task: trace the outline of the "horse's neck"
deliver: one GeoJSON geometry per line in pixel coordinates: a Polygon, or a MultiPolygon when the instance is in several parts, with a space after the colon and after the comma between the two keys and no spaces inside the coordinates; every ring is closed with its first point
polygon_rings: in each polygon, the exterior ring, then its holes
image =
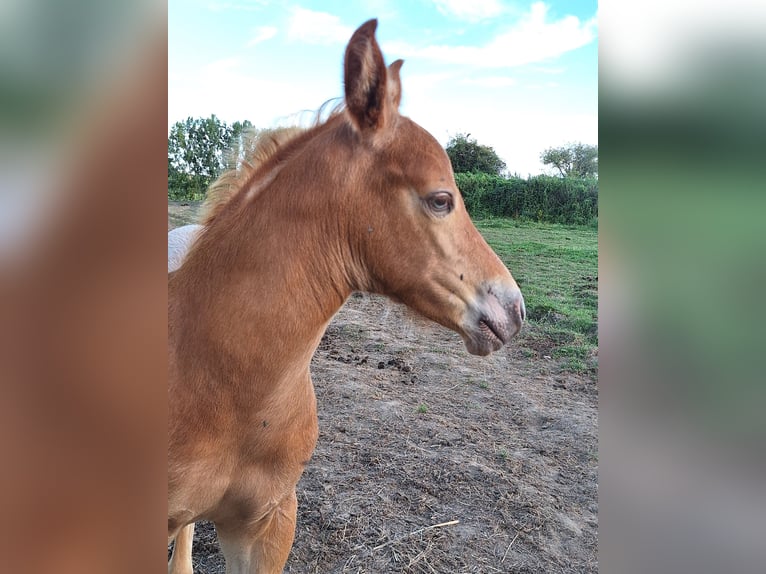
{"type": "Polygon", "coordinates": [[[350,294],[351,289],[340,266],[343,257],[328,239],[327,231],[318,227],[321,223],[283,220],[266,209],[252,209],[252,219],[233,218],[234,228],[223,221],[214,221],[200,239],[184,265],[174,276],[169,292],[173,343],[184,356],[178,358],[217,372],[224,361],[230,377],[239,376],[246,382],[255,376],[270,380],[285,378],[307,371],[311,357],[329,321],[350,294]]]}

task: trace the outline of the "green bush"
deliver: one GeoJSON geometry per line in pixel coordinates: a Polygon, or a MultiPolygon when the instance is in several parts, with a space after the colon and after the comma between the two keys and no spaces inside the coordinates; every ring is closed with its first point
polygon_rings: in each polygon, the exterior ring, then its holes
{"type": "Polygon", "coordinates": [[[589,178],[564,178],[541,175],[524,179],[512,177],[508,178],[480,173],[456,173],[455,178],[469,213],[474,218],[503,217],[554,223],[597,226],[598,210],[598,180],[589,178]]]}

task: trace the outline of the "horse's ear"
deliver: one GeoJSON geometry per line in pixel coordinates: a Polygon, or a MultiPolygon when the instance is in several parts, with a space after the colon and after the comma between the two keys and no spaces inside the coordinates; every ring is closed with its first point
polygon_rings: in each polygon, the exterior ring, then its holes
{"type": "Polygon", "coordinates": [[[377,25],[377,20],[373,19],[360,26],[353,34],[346,49],[344,63],[344,79],[346,107],[359,131],[374,131],[384,126],[391,103],[387,101],[388,90],[387,85],[387,72],[382,53],[374,35],[377,25]]]}
{"type": "Polygon", "coordinates": [[[393,103],[394,109],[398,109],[401,99],[401,91],[400,70],[404,62],[402,59],[398,59],[388,66],[388,80],[387,82],[389,99],[393,103]]]}

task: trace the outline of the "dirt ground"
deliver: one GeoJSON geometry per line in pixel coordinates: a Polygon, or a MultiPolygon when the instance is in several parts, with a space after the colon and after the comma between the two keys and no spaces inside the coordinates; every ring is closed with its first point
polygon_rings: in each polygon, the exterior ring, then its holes
{"type": "MultiPolygon", "coordinates": [[[[459,336],[422,319],[381,297],[354,294],[332,321],[312,361],[312,375],[317,394],[320,432],[317,448],[298,486],[298,526],[286,573],[574,573],[597,572],[598,453],[597,382],[594,374],[568,374],[542,352],[533,358],[512,343],[490,357],[473,357],[466,352],[459,336]]],[[[212,524],[197,525],[193,556],[195,573],[216,574],[225,571],[212,524]]],[[[171,216],[170,228],[184,222],[171,216]]]]}

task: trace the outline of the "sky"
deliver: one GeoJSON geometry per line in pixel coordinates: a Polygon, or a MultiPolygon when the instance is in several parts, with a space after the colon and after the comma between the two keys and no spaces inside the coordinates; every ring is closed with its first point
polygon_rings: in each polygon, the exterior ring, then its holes
{"type": "Polygon", "coordinates": [[[402,91],[401,113],[413,119],[445,145],[451,137],[462,133],[495,149],[511,173],[526,176],[554,172],[539,161],[542,150],[572,142],[598,144],[598,37],[596,0],[558,0],[542,2],[520,2],[501,0],[358,0],[354,1],[168,0],[169,29],[169,126],[188,117],[208,117],[213,114],[228,123],[249,119],[258,129],[310,121],[324,102],[343,95],[342,72],[343,52],[352,32],[369,18],[378,18],[377,38],[387,63],[400,58],[406,60],[401,71],[402,91]]]}

